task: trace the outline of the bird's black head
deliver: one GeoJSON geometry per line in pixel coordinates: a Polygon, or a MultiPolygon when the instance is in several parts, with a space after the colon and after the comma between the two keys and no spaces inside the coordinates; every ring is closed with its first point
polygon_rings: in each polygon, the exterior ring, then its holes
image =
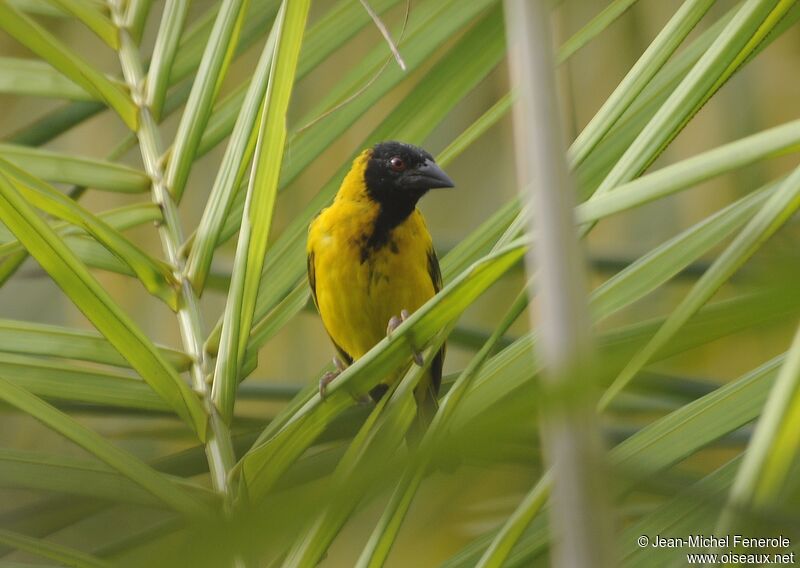
{"type": "Polygon", "coordinates": [[[371,197],[385,207],[405,209],[410,213],[418,201],[429,189],[454,187],[454,183],[435,162],[433,158],[427,151],[412,145],[394,141],[387,141],[374,145],[364,173],[367,191],[371,197]]]}

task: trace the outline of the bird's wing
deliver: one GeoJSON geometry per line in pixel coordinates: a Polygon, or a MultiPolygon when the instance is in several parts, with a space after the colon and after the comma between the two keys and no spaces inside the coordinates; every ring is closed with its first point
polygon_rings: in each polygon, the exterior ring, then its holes
{"type": "MultiPolygon", "coordinates": [[[[441,273],[437,256],[435,251],[432,246],[427,252],[428,266],[428,270],[435,292],[439,292],[443,286],[441,273]]],[[[439,391],[441,383],[443,362],[445,351],[444,344],[441,349],[437,354],[431,365],[431,376],[432,374],[431,386],[434,396],[434,400],[439,391]]]]}
{"type": "Polygon", "coordinates": [[[314,252],[309,250],[307,257],[307,269],[308,281],[311,293],[312,298],[315,305],[318,309],[317,297],[316,292],[316,279],[314,257],[314,252]]]}
{"type": "Polygon", "coordinates": [[[428,266],[428,270],[435,292],[439,292],[442,287],[442,278],[438,260],[435,250],[431,247],[427,252],[428,266]]]}
{"type": "MultiPolygon", "coordinates": [[[[441,349],[435,354],[429,369],[428,377],[424,378],[420,382],[415,390],[415,396],[417,403],[417,415],[408,432],[407,439],[412,446],[417,446],[431,422],[438,408],[438,394],[441,385],[445,348],[444,344],[441,349]]],[[[432,246],[427,250],[428,271],[434,290],[438,293],[442,287],[442,279],[439,264],[435,251],[432,246]]]]}
{"type": "MultiPolygon", "coordinates": [[[[307,269],[308,281],[313,301],[319,313],[319,307],[316,292],[316,280],[314,256],[313,250],[307,254],[307,269]]],[[[341,356],[344,363],[349,366],[353,361],[353,357],[350,355],[336,343],[328,332],[328,334],[334,346],[341,356]]]]}

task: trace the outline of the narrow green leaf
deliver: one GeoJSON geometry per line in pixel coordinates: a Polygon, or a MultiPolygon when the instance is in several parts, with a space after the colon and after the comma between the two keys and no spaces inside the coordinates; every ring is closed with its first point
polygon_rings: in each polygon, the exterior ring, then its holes
{"type": "Polygon", "coordinates": [[[141,40],[148,16],[154,0],[131,0],[127,5],[127,12],[125,16],[125,26],[130,32],[132,36],[137,43],[141,40]]]}
{"type": "Polygon", "coordinates": [[[2,286],[16,271],[28,257],[26,250],[21,252],[16,252],[0,261],[0,286],[2,286]]]}
{"type": "Polygon", "coordinates": [[[700,103],[703,104],[717,90],[746,62],[752,59],[765,38],[773,31],[786,15],[796,4],[796,0],[780,0],[773,8],[756,31],[752,34],[747,43],[739,52],[734,60],[730,62],[724,73],[718,79],[706,95],[705,100],[700,103]]]}
{"type": "Polygon", "coordinates": [[[0,157],[35,176],[51,182],[65,183],[115,192],[130,193],[143,193],[149,190],[150,180],[144,172],[127,166],[111,162],[76,156],[69,154],[9,144],[0,144],[0,157]]]}
{"type": "Polygon", "coordinates": [[[656,37],[626,76],[605,101],[600,109],[571,145],[567,155],[573,168],[581,163],[607,133],[675,51],[715,2],[715,0],[686,0],[656,37]]]}
{"type": "MultiPolygon", "coordinates": [[[[79,103],[67,105],[47,114],[11,136],[8,141],[25,145],[41,145],[106,109],[106,105],[95,103],[79,103]]],[[[216,11],[216,6],[213,6],[189,28],[181,39],[178,55],[175,60],[170,78],[170,86],[175,85],[197,69],[216,11]]],[[[248,22],[242,34],[241,49],[245,49],[263,31],[260,27],[268,16],[268,9],[256,10],[248,22]]],[[[171,113],[186,101],[191,85],[187,82],[184,86],[178,87],[169,95],[165,104],[165,111],[169,108],[171,113]]],[[[132,7],[148,7],[141,2],[132,2],[132,7]]]]}
{"type": "Polygon", "coordinates": [[[777,231],[800,206],[800,168],[797,168],[776,190],[736,238],[714,262],[679,305],[671,313],[663,325],[647,345],[635,354],[601,398],[600,407],[605,407],[649,361],[655,353],[667,343],[689,319],[760,247],[769,237],[777,231]]]}
{"type": "Polygon", "coordinates": [[[251,330],[274,208],[286,137],[286,115],[294,83],[295,73],[309,6],[309,1],[294,0],[290,3],[284,2],[275,20],[276,38],[269,76],[269,85],[265,94],[259,134],[237,248],[232,279],[224,315],[221,339],[221,347],[216,364],[213,391],[213,398],[223,417],[229,422],[232,418],[236,392],[251,330]]]}
{"type": "Polygon", "coordinates": [[[168,506],[184,514],[195,516],[207,515],[208,508],[193,497],[185,490],[132,455],[108,442],[104,437],[89,429],[27,391],[0,377],[0,399],[30,415],[83,448],[138,485],[142,487],[168,506]]]}
{"type": "MultiPolygon", "coordinates": [[[[0,321],[0,352],[56,357],[86,361],[128,368],[128,363],[105,338],[95,332],[79,330],[57,326],[5,319],[0,321]]],[[[165,347],[158,347],[161,354],[179,373],[189,369],[191,361],[187,354],[165,347]]]]}
{"type": "MultiPolygon", "coordinates": [[[[15,187],[30,204],[46,212],[83,228],[111,252],[130,267],[148,291],[166,302],[174,310],[177,306],[177,293],[172,272],[167,265],[153,259],[106,223],[86,210],[77,203],[57,190],[0,158],[0,171],[7,175],[15,187]]],[[[18,240],[24,244],[23,239],[18,240]]]]}
{"type": "MultiPolygon", "coordinates": [[[[9,136],[7,141],[23,145],[36,146],[44,144],[67,130],[106,109],[106,105],[100,102],[80,101],[59,108],[46,114],[42,117],[35,120],[30,124],[9,136]]],[[[92,99],[99,98],[92,94],[92,99]]]]}
{"type": "MultiPolygon", "coordinates": [[[[21,488],[83,496],[117,502],[139,504],[149,506],[162,506],[162,502],[140,487],[101,462],[64,456],[2,448],[0,452],[0,486],[17,489],[21,488]]],[[[184,486],[191,491],[208,499],[211,495],[196,485],[192,485],[178,478],[171,478],[176,484],[184,486]]]]}
{"type": "Polygon", "coordinates": [[[610,131],[606,138],[601,141],[576,170],[576,174],[581,183],[581,195],[586,197],[599,185],[618,159],[623,155],[647,123],[677,87],[696,63],[735,16],[738,7],[734,7],[715,22],[684,49],[671,58],[636,98],[610,131]]]}
{"type": "Polygon", "coordinates": [[[633,436],[620,444],[610,452],[614,465],[624,476],[626,483],[636,483],[681,460],[723,436],[754,420],[759,414],[785,357],[781,355],[701,398],[650,424],[633,436]]]}
{"type": "Polygon", "coordinates": [[[160,121],[164,102],[169,84],[170,72],[178,49],[182,31],[190,3],[183,0],[166,0],[164,9],[147,76],[146,92],[145,99],[156,121],[160,121]]]}
{"type": "Polygon", "coordinates": [[[90,93],[104,101],[116,111],[129,128],[135,129],[138,115],[136,106],[126,92],[117,84],[113,82],[97,71],[79,56],[33,20],[4,1],[0,6],[0,27],[22,44],[47,61],[70,79],[90,93]]]}
{"type": "MultiPolygon", "coordinates": [[[[357,28],[348,28],[348,33],[341,33],[345,22],[340,23],[332,17],[324,17],[311,26],[304,41],[304,46],[298,65],[297,80],[301,78],[313,68],[309,58],[316,66],[320,58],[328,55],[345,41],[350,33],[355,33],[357,28]],[[308,43],[319,43],[318,37],[335,38],[330,40],[326,39],[325,52],[318,52],[317,48],[306,50],[308,43]]],[[[244,98],[246,83],[236,89],[215,108],[199,146],[197,155],[201,156],[210,150],[230,133],[244,98]]],[[[351,0],[341,0],[341,8],[334,8],[331,12],[346,14],[349,22],[351,17],[360,12],[364,16],[360,18],[352,17],[352,24],[358,26],[370,21],[365,11],[360,7],[352,4],[351,0]]],[[[489,128],[511,107],[503,100],[494,114],[486,117],[487,123],[479,128],[489,128]]],[[[229,215],[222,237],[223,242],[239,227],[233,223],[229,215]]],[[[232,216],[238,218],[241,210],[243,198],[239,196],[232,216]]],[[[399,0],[383,0],[378,4],[370,4],[376,9],[385,2],[395,3],[399,0]]],[[[283,178],[279,189],[284,189],[288,182],[283,178]]],[[[356,99],[350,104],[361,105],[360,99],[356,99]]]]}
{"type": "Polygon", "coordinates": [[[13,5],[17,9],[24,12],[32,13],[55,18],[63,18],[68,17],[66,13],[48,0],[7,0],[9,4],[13,5]]]}
{"type": "Polygon", "coordinates": [[[578,223],[588,223],[671,194],[675,191],[690,187],[711,178],[769,157],[790,152],[800,151],[800,121],[793,121],[741,139],[666,167],[615,188],[613,192],[595,195],[576,208],[576,219],[578,223]]]}
{"type": "Polygon", "coordinates": [[[121,310],[102,287],[75,257],[53,231],[29,206],[4,174],[0,174],[0,219],[16,236],[75,304],[153,389],[194,429],[201,440],[205,438],[206,426],[206,415],[199,400],[141,331],[121,310]]]}
{"type": "Polygon", "coordinates": [[[57,98],[79,101],[87,101],[96,100],[96,97],[80,87],[47,64],[37,60],[6,57],[0,57],[0,92],[15,95],[33,96],[57,98]]]}
{"type": "Polygon", "coordinates": [[[165,402],[158,397],[147,384],[119,372],[94,370],[57,362],[48,362],[37,358],[0,354],[0,377],[42,398],[135,409],[161,411],[169,409],[165,402]]]}
{"type": "Polygon", "coordinates": [[[588,43],[603,31],[633,5],[638,0],[614,0],[588,23],[566,41],[557,52],[557,63],[562,63],[568,59],[576,52],[588,43]]]}
{"type": "Polygon", "coordinates": [[[130,267],[103,246],[93,239],[80,235],[74,235],[68,234],[64,236],[64,242],[71,252],[83,263],[88,267],[118,274],[134,277],[136,276],[130,267]]]}
{"type": "Polygon", "coordinates": [[[16,533],[0,528],[0,543],[46,558],[57,561],[67,566],[78,568],[110,568],[113,566],[105,561],[77,550],[62,545],[16,533]]]}
{"type": "MultiPolygon", "coordinates": [[[[47,115],[11,137],[11,141],[27,145],[39,145],[51,139],[64,131],[103,110],[104,105],[78,103],[63,108],[47,115]]],[[[181,50],[176,59],[176,67],[180,64],[180,74],[173,73],[169,83],[173,84],[196,69],[208,34],[212,26],[215,10],[213,6],[181,39],[181,50]]],[[[271,2],[262,3],[248,15],[236,52],[241,53],[263,33],[264,24],[271,16],[271,2]]],[[[187,100],[191,85],[187,83],[173,91],[167,99],[164,111],[168,114],[174,111],[187,100]]],[[[128,140],[135,144],[135,136],[129,135],[128,140]]]]}
{"type": "MultiPolygon", "coordinates": [[[[162,217],[161,212],[157,205],[148,203],[141,203],[102,212],[97,214],[97,218],[103,221],[116,230],[121,231],[150,222],[155,223],[161,221],[162,217]]],[[[14,254],[20,251],[24,251],[24,247],[11,233],[0,238],[0,257],[10,254],[14,254]]],[[[52,227],[60,236],[85,236],[86,232],[80,226],[67,222],[52,223],[52,227]]]]}
{"type": "Polygon", "coordinates": [[[730,76],[729,67],[750,46],[749,42],[760,30],[761,25],[768,17],[777,4],[777,0],[752,0],[744,3],[727,26],[723,30],[681,83],[672,93],[604,179],[594,193],[601,195],[632,179],[641,173],[677,135],[696,111],[721,85],[720,81],[730,76]]]}
{"type": "Polygon", "coordinates": [[[526,528],[543,507],[550,496],[552,485],[552,476],[549,469],[525,496],[512,514],[503,525],[476,565],[476,568],[499,568],[503,566],[508,556],[526,528]]]}
{"type": "MultiPolygon", "coordinates": [[[[636,539],[642,535],[655,535],[678,534],[682,535],[703,534],[713,522],[713,516],[719,511],[719,503],[732,483],[737,469],[741,461],[741,455],[732,460],[683,491],[634,524],[625,529],[619,541],[622,547],[620,558],[621,566],[628,568],[635,568],[647,563],[652,564],[654,559],[651,547],[638,547],[636,539]]],[[[686,552],[679,549],[663,549],[659,555],[659,562],[663,559],[665,568],[669,563],[674,564],[680,558],[685,559],[686,552]]]]}
{"type": "Polygon", "coordinates": [[[119,47],[119,37],[117,27],[111,22],[107,16],[96,9],[96,5],[85,0],[47,0],[58,6],[65,12],[73,15],[110,47],[116,51],[119,47]]]}
{"type": "Polygon", "coordinates": [[[445,166],[464,151],[469,146],[493,126],[497,124],[508,112],[512,106],[514,98],[511,93],[507,93],[496,102],[473,123],[466,129],[444,149],[437,155],[437,161],[440,165],[445,166]]]}
{"type": "Polygon", "coordinates": [[[735,479],[718,525],[725,530],[737,529],[741,522],[741,512],[753,509],[764,510],[777,505],[787,480],[787,476],[800,446],[798,423],[800,404],[800,327],[798,327],[794,340],[787,354],[768,397],[735,479]]]}
{"type": "MultiPolygon", "coordinates": [[[[192,75],[197,71],[209,42],[210,37],[218,15],[219,5],[212,5],[209,9],[196,19],[183,35],[170,74],[170,85],[175,85],[182,80],[192,75]]],[[[258,39],[267,33],[270,28],[279,3],[275,0],[260,0],[256,2],[249,2],[245,11],[245,16],[235,53],[239,55],[248,49],[258,39]]]]}
{"type": "Polygon", "coordinates": [[[259,347],[264,345],[299,312],[308,305],[310,298],[310,290],[306,279],[302,279],[285,298],[281,301],[259,322],[253,326],[248,344],[248,349],[242,371],[243,375],[249,374],[257,365],[257,356],[259,347]]]}
{"type": "Polygon", "coordinates": [[[591,295],[591,306],[595,322],[598,322],[645,296],[666,282],[721,242],[747,222],[764,203],[779,184],[773,183],[767,187],[743,198],[686,230],[646,254],[596,288],[591,295]]]}
{"type": "Polygon", "coordinates": [[[201,136],[205,128],[220,85],[224,77],[238,39],[248,0],[232,0],[222,4],[204,52],[202,60],[176,134],[174,147],[171,152],[165,175],[166,183],[176,201],[180,201],[201,136]]]}
{"type": "Polygon", "coordinates": [[[217,243],[233,199],[243,181],[247,167],[255,150],[254,142],[258,132],[257,126],[272,68],[272,61],[279,32],[277,17],[255,69],[254,77],[250,83],[212,188],[211,193],[196,232],[196,236],[186,266],[185,272],[198,294],[202,293],[217,243]]]}

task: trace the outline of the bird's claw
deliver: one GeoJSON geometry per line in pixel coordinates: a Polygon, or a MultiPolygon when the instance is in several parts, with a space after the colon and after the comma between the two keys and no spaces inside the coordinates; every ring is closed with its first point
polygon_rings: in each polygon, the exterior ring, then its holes
{"type": "Polygon", "coordinates": [[[387,337],[391,338],[391,336],[394,331],[403,321],[397,316],[392,316],[389,321],[387,325],[386,333],[387,337]]]}
{"type": "Polygon", "coordinates": [[[387,337],[391,337],[392,333],[404,322],[410,317],[408,310],[402,309],[399,316],[392,316],[389,321],[387,327],[387,331],[386,333],[387,337]]]}
{"type": "MultiPolygon", "coordinates": [[[[391,338],[393,331],[409,318],[410,314],[407,309],[402,309],[399,316],[392,316],[389,321],[387,327],[387,337],[391,338]]],[[[420,367],[424,365],[424,359],[421,352],[414,350],[413,353],[413,360],[420,367]]]]}
{"type": "Polygon", "coordinates": [[[320,397],[324,400],[326,397],[326,393],[328,385],[337,377],[338,377],[340,373],[337,369],[337,371],[328,371],[320,378],[319,383],[319,391],[320,397]]]}
{"type": "Polygon", "coordinates": [[[319,393],[321,398],[325,400],[326,396],[327,386],[346,369],[346,365],[338,357],[334,356],[332,360],[335,367],[335,370],[324,373],[319,382],[319,393]]]}

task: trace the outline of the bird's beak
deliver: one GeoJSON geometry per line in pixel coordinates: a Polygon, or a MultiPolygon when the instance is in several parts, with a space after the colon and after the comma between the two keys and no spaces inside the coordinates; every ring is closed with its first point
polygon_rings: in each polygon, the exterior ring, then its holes
{"type": "Polygon", "coordinates": [[[411,180],[414,186],[421,189],[450,188],[454,187],[455,185],[451,178],[432,160],[426,160],[424,164],[413,171],[409,172],[411,180]]]}

